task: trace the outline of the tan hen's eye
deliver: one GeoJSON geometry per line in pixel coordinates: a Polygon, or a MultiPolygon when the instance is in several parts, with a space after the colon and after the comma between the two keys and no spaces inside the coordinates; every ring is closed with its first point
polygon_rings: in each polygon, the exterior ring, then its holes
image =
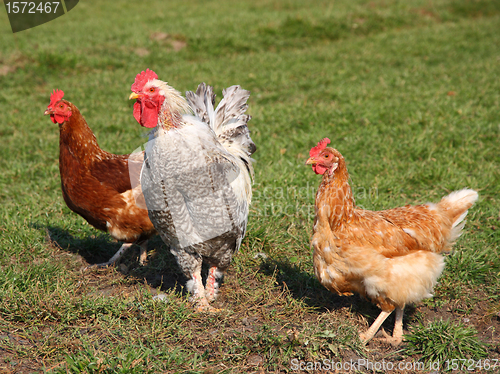
{"type": "Polygon", "coordinates": [[[152,93],[156,92],[155,91],[155,88],[153,87],[152,87],[148,90],[152,93]]]}

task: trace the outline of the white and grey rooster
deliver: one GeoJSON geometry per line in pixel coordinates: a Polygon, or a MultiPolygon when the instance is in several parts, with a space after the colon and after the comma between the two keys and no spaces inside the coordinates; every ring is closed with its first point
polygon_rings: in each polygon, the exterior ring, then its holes
{"type": "Polygon", "coordinates": [[[133,112],[136,120],[144,127],[153,128],[145,150],[145,160],[141,175],[141,183],[150,219],[163,240],[170,248],[184,274],[188,278],[187,287],[192,294],[199,310],[210,310],[209,302],[216,298],[220,279],[232,260],[232,256],[239,248],[245,234],[252,194],[251,188],[253,173],[251,156],[257,148],[251,139],[247,124],[251,117],[245,113],[250,92],[238,86],[232,86],[223,91],[223,98],[214,111],[215,98],[212,87],[200,84],[196,92],[186,92],[186,99],[177,91],[159,79],[154,72],[149,69],[136,76],[129,99],[136,99],[133,112]],[[210,266],[205,287],[203,285],[201,272],[203,260],[210,266]]]}

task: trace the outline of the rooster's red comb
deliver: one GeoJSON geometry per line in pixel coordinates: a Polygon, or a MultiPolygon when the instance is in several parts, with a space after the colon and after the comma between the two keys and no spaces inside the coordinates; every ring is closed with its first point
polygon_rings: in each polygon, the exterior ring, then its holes
{"type": "Polygon", "coordinates": [[[134,83],[131,87],[132,91],[137,93],[137,92],[141,91],[145,84],[149,81],[158,78],[157,74],[153,71],[148,69],[146,71],[142,71],[141,73],[136,76],[134,83]]]}
{"type": "Polygon", "coordinates": [[[318,142],[317,146],[316,146],[312,148],[311,149],[309,153],[310,155],[310,157],[314,157],[318,155],[322,150],[326,148],[327,144],[328,144],[331,142],[329,138],[325,138],[318,142]]]}
{"type": "Polygon", "coordinates": [[[49,107],[51,107],[57,102],[63,98],[64,94],[65,93],[61,90],[54,90],[50,98],[50,103],[49,107]]]}

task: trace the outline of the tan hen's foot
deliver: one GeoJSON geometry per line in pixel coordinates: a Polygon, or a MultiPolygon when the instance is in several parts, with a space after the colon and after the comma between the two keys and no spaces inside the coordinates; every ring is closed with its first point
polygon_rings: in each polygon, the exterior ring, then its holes
{"type": "Polygon", "coordinates": [[[371,340],[383,343],[387,343],[395,347],[402,343],[402,337],[400,336],[392,336],[386,333],[384,329],[383,328],[380,330],[384,337],[374,337],[370,339],[367,339],[366,334],[361,333],[359,337],[363,344],[366,344],[371,340]]]}
{"type": "Polygon", "coordinates": [[[388,343],[395,347],[402,343],[403,337],[398,335],[399,334],[395,334],[392,336],[386,333],[384,329],[381,329],[381,331],[384,336],[384,338],[376,338],[376,340],[388,343]]]}

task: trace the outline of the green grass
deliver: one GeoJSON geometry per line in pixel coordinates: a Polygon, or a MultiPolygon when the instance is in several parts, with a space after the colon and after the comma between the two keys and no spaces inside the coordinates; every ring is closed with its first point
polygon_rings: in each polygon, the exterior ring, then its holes
{"type": "MultiPolygon", "coordinates": [[[[460,347],[444,340],[442,353],[432,346],[443,336],[441,320],[450,321],[450,331],[467,331],[475,345],[473,349],[491,359],[499,359],[500,293],[500,2],[492,0],[318,1],[311,3],[295,0],[146,2],[82,0],[69,14],[35,28],[12,35],[6,14],[0,16],[0,203],[0,369],[21,372],[245,372],[262,368],[268,372],[291,372],[290,360],[353,359],[416,361],[423,357],[444,359],[461,358],[460,347]],[[61,195],[58,165],[58,128],[44,114],[52,89],[59,88],[82,111],[103,149],[116,153],[129,153],[145,142],[144,131],[132,118],[132,103],[127,100],[135,75],[148,67],[181,92],[194,89],[203,81],[214,87],[219,99],[223,88],[237,83],[252,93],[249,103],[250,127],[257,147],[254,192],[247,236],[226,277],[217,306],[226,312],[211,316],[193,313],[181,286],[182,278],[172,256],[158,237],[149,245],[149,262],[144,268],[137,265],[138,248],[129,253],[118,268],[83,272],[85,265],[108,259],[120,246],[67,208],[61,195]],[[446,259],[446,267],[432,298],[405,310],[405,330],[418,335],[418,349],[408,349],[415,341],[403,343],[402,350],[371,343],[363,348],[356,336],[379,314],[376,307],[358,297],[338,297],[325,290],[315,278],[309,244],[314,212],[314,194],[321,179],[304,165],[309,149],[325,136],[347,159],[357,205],[374,210],[438,200],[453,190],[468,187],[479,190],[480,200],[469,212],[465,232],[446,259]],[[157,291],[167,293],[168,303],[151,300],[157,291]]],[[[384,326],[391,330],[391,319],[384,326]]]]}
{"type": "Polygon", "coordinates": [[[405,338],[409,341],[407,353],[411,355],[417,354],[421,354],[421,360],[427,363],[440,362],[446,368],[446,361],[453,362],[457,361],[462,364],[459,360],[464,360],[467,368],[467,360],[478,361],[488,356],[487,348],[477,338],[477,331],[472,327],[466,327],[461,324],[455,324],[448,321],[440,321],[431,322],[427,328],[421,325],[416,328],[411,334],[405,338]]]}

